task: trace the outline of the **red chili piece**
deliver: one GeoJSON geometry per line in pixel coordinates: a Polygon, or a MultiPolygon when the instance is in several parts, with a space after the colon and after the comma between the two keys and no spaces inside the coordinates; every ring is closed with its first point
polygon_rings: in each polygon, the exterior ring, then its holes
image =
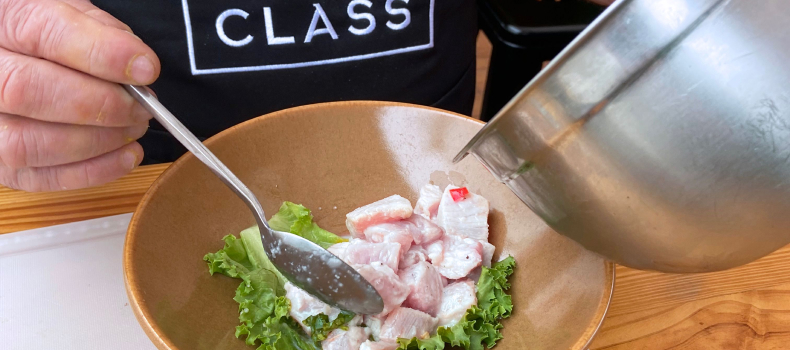
{"type": "Polygon", "coordinates": [[[458,202],[466,198],[466,197],[469,193],[468,189],[464,187],[460,188],[454,189],[452,189],[449,191],[452,197],[455,202],[458,202]]]}

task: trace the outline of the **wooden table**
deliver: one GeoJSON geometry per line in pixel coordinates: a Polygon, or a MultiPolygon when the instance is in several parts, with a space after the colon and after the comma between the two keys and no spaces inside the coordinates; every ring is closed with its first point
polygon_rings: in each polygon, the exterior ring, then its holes
{"type": "MultiPolygon", "coordinates": [[[[689,275],[674,275],[640,271],[618,266],[615,291],[610,310],[604,324],[590,349],[790,349],[790,245],[763,259],[743,267],[718,273],[689,275]]],[[[168,165],[138,167],[132,174],[110,184],[92,189],[51,193],[24,193],[0,187],[0,233],[5,233],[124,213],[132,212],[149,186],[168,165]]]]}

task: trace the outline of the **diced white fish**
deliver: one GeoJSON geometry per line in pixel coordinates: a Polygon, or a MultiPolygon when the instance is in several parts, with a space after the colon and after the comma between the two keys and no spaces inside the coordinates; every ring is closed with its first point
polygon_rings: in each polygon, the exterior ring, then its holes
{"type": "Polygon", "coordinates": [[[396,350],[399,348],[399,344],[394,341],[387,341],[389,340],[370,342],[372,341],[368,340],[360,346],[359,350],[396,350]]]}
{"type": "Polygon", "coordinates": [[[362,344],[368,340],[369,335],[366,329],[361,327],[348,327],[347,331],[339,328],[332,331],[324,341],[322,341],[321,346],[323,350],[342,350],[359,349],[362,344]]]}
{"type": "Polygon", "coordinates": [[[432,184],[427,184],[420,189],[420,195],[414,207],[414,213],[422,216],[432,221],[436,217],[442,195],[442,191],[440,187],[432,184]]]}
{"type": "Polygon", "coordinates": [[[417,244],[427,244],[439,239],[443,236],[444,232],[441,227],[419,215],[413,215],[407,219],[395,222],[373,225],[368,227],[364,232],[365,239],[374,242],[390,241],[405,242],[407,235],[410,236],[409,240],[417,244]]]}
{"type": "MultiPolygon", "coordinates": [[[[477,304],[474,282],[466,277],[478,277],[482,266],[490,267],[496,247],[487,242],[489,203],[483,197],[471,193],[456,203],[449,191],[457,187],[449,186],[443,191],[436,185],[426,185],[420,191],[420,197],[413,209],[410,202],[401,196],[395,195],[356,209],[346,216],[346,222],[352,241],[332,245],[328,250],[356,269],[380,294],[384,302],[384,310],[378,315],[358,315],[347,324],[348,330],[336,329],[322,343],[323,350],[394,350],[398,348],[397,338],[428,338],[441,326],[451,326],[457,323],[470,307],[477,304]]],[[[327,314],[332,321],[338,317],[340,310],[329,306],[289,283],[285,285],[286,295],[291,302],[291,315],[309,335],[310,330],[303,323],[308,317],[322,313],[327,314]]]]}
{"type": "Polygon", "coordinates": [[[372,334],[373,339],[377,341],[380,340],[380,333],[381,327],[385,319],[370,315],[365,315],[363,321],[364,325],[369,329],[371,336],[372,334]]]}
{"type": "Polygon", "coordinates": [[[411,204],[408,200],[398,195],[394,195],[356,209],[346,215],[346,225],[352,237],[358,238],[362,238],[365,230],[369,226],[377,224],[397,221],[408,218],[412,215],[413,211],[411,204]]]}
{"type": "Polygon", "coordinates": [[[401,305],[408,296],[410,292],[410,288],[400,280],[396,273],[391,268],[380,263],[375,262],[368,265],[353,266],[376,290],[382,298],[384,303],[384,309],[378,316],[383,317],[396,308],[401,305]]]}
{"type": "Polygon", "coordinates": [[[431,221],[419,215],[414,215],[405,220],[413,225],[411,231],[414,242],[418,244],[427,244],[441,238],[444,233],[443,229],[431,221]]]}
{"type": "Polygon", "coordinates": [[[437,319],[421,311],[404,307],[400,307],[391,312],[382,326],[380,337],[383,339],[395,340],[399,338],[404,338],[408,339],[416,337],[422,339],[429,338],[433,332],[437,331],[437,319]]]}
{"type": "Polygon", "coordinates": [[[487,241],[489,232],[488,229],[489,202],[481,196],[470,192],[467,197],[457,202],[452,197],[450,190],[458,188],[458,187],[450,185],[444,191],[442,195],[436,219],[436,223],[443,228],[446,234],[450,235],[454,235],[487,241]]]}
{"type": "Polygon", "coordinates": [[[444,251],[444,244],[442,240],[440,240],[431,243],[425,246],[425,250],[428,258],[428,261],[432,263],[438,264],[442,262],[444,251]]]}
{"type": "Polygon", "coordinates": [[[453,235],[445,235],[442,239],[429,245],[426,249],[431,262],[438,270],[442,276],[452,280],[466,277],[472,270],[481,265],[482,259],[482,246],[479,241],[468,238],[463,238],[453,235]]]}
{"type": "Polygon", "coordinates": [[[336,256],[341,259],[345,261],[345,257],[346,255],[345,253],[346,249],[350,244],[350,242],[340,242],[342,243],[337,243],[327,248],[328,251],[336,256]]]}
{"type": "Polygon", "coordinates": [[[438,316],[438,327],[451,327],[459,322],[470,307],[477,304],[476,292],[474,282],[470,280],[460,280],[445,287],[442,294],[442,300],[438,316]]]}
{"type": "Polygon", "coordinates": [[[482,265],[490,268],[492,263],[493,256],[495,252],[495,246],[491,244],[487,241],[480,241],[482,248],[482,252],[481,256],[482,260],[482,265]]]}
{"type": "Polygon", "coordinates": [[[311,330],[303,323],[308,317],[317,315],[322,313],[328,316],[331,321],[338,317],[340,310],[326,304],[299,288],[288,282],[283,286],[286,291],[286,297],[291,301],[290,316],[299,323],[309,336],[311,330]]]}
{"type": "Polygon", "coordinates": [[[429,263],[422,261],[398,272],[398,274],[402,282],[409,286],[410,290],[410,294],[404,302],[403,306],[422,311],[435,318],[439,309],[442,297],[443,286],[442,277],[435,267],[429,263]]]}
{"type": "Polygon", "coordinates": [[[378,262],[388,267],[394,271],[398,269],[400,258],[400,252],[401,248],[400,244],[392,242],[373,243],[358,239],[352,239],[345,250],[343,260],[350,265],[365,265],[378,262]]]}
{"type": "Polygon", "coordinates": [[[428,261],[428,254],[426,250],[422,246],[418,245],[413,245],[400,260],[399,267],[402,270],[407,268],[422,261],[428,261]]]}
{"type": "Polygon", "coordinates": [[[371,242],[377,243],[386,242],[393,242],[401,245],[401,257],[403,257],[410,248],[414,239],[411,231],[413,230],[412,225],[405,221],[398,221],[400,222],[386,223],[369,226],[364,232],[365,239],[371,242]]]}

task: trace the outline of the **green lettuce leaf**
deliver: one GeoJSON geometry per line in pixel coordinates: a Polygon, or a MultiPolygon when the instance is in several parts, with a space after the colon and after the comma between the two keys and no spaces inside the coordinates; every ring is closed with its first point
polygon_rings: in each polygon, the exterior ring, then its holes
{"type": "Polygon", "coordinates": [[[273,346],[265,347],[260,347],[256,350],[320,350],[321,348],[320,344],[312,342],[309,337],[306,337],[302,331],[300,326],[292,319],[288,316],[287,320],[283,320],[279,325],[281,331],[281,335],[277,342],[273,346]]]}
{"type": "MultiPolygon", "coordinates": [[[[355,314],[343,313],[331,323],[327,316],[322,314],[307,319],[312,332],[312,337],[307,336],[299,325],[289,316],[290,302],[285,296],[284,286],[287,281],[267,257],[261,240],[259,228],[254,226],[242,231],[238,238],[232,235],[223,237],[224,247],[215,253],[207,253],[204,257],[211,275],[217,273],[242,280],[233,299],[239,304],[239,322],[235,334],[237,338],[244,337],[247,344],[258,345],[258,350],[320,350],[320,341],[326,338],[329,332],[337,328],[341,328],[353,318],[355,314]]],[[[274,229],[293,233],[312,241],[325,248],[345,240],[321,228],[315,224],[309,210],[302,206],[286,201],[269,222],[274,229]]]]}
{"type": "Polygon", "coordinates": [[[305,336],[300,327],[289,315],[290,304],[286,297],[278,297],[275,308],[275,315],[267,319],[263,322],[250,327],[246,324],[237,326],[236,336],[246,335],[246,343],[249,345],[255,345],[257,340],[260,344],[256,350],[317,350],[321,349],[319,344],[312,342],[310,338],[305,336]]]}
{"type": "Polygon", "coordinates": [[[499,262],[493,264],[491,268],[483,268],[482,272],[477,284],[477,292],[478,306],[485,311],[484,315],[487,322],[492,322],[500,319],[509,317],[512,312],[513,307],[511,297],[505,292],[511,287],[508,278],[512,274],[515,267],[515,261],[511,256],[499,262]]]}
{"type": "Polygon", "coordinates": [[[435,336],[427,339],[419,339],[415,338],[409,339],[398,339],[399,346],[398,349],[401,350],[443,350],[445,346],[445,342],[439,334],[435,336]]]}
{"type": "MultiPolygon", "coordinates": [[[[259,229],[257,226],[253,226],[240,232],[240,238],[243,243],[245,249],[248,253],[248,258],[252,263],[256,270],[264,270],[273,274],[277,277],[276,284],[268,286],[274,288],[278,296],[286,295],[285,294],[284,286],[288,281],[269,260],[263,247],[259,229]]],[[[270,280],[273,284],[276,281],[270,280]]]]}
{"type": "Polygon", "coordinates": [[[209,273],[213,275],[217,272],[233,278],[241,278],[240,275],[249,275],[249,272],[255,268],[252,262],[248,259],[246,250],[242,242],[232,235],[228,235],[222,238],[225,243],[224,248],[215,253],[209,253],[204,256],[204,260],[208,262],[209,273]]]}
{"type": "Polygon", "coordinates": [[[515,260],[512,256],[510,256],[503,260],[493,264],[491,269],[489,269],[492,276],[500,285],[504,290],[508,290],[511,286],[508,279],[513,273],[516,265],[515,260]]]}
{"type": "Polygon", "coordinates": [[[258,227],[252,227],[240,232],[240,238],[230,235],[224,237],[224,248],[215,253],[205,254],[204,259],[208,265],[210,275],[217,273],[242,280],[233,299],[239,303],[239,322],[235,334],[238,338],[245,337],[245,342],[250,345],[259,344],[258,350],[317,350],[321,347],[304,333],[299,325],[289,317],[290,303],[285,296],[284,286],[287,281],[268,259],[263,248],[258,227]]]}
{"type": "Polygon", "coordinates": [[[499,330],[503,327],[498,321],[487,321],[487,316],[483,310],[473,305],[456,325],[449,327],[441,327],[437,333],[448,343],[453,346],[461,346],[469,350],[480,350],[493,347],[502,336],[499,330]]]}
{"type": "MultiPolygon", "coordinates": [[[[283,318],[288,318],[290,303],[287,298],[282,296],[274,298],[267,305],[271,311],[265,317],[259,318],[252,317],[262,313],[245,312],[245,306],[241,302],[239,307],[241,324],[236,327],[236,337],[246,336],[246,343],[249,345],[255,345],[258,341],[265,350],[267,346],[272,346],[278,342],[283,335],[283,330],[280,326],[280,323],[283,318]]],[[[240,295],[237,288],[237,296],[240,295]]]]}
{"type": "Polygon", "coordinates": [[[230,235],[223,238],[225,245],[219,252],[206,254],[204,258],[208,265],[210,274],[219,273],[242,280],[233,299],[239,304],[239,317],[240,325],[236,327],[235,337],[245,337],[245,342],[250,345],[260,344],[257,349],[266,350],[317,350],[321,348],[304,334],[299,326],[292,323],[289,315],[290,303],[285,296],[284,285],[286,281],[266,257],[257,227],[253,227],[240,232],[240,238],[230,235]]]}
{"type": "Polygon", "coordinates": [[[330,332],[338,328],[344,328],[345,325],[355,317],[355,314],[347,311],[342,311],[335,320],[329,321],[329,317],[323,313],[313,316],[308,317],[303,323],[310,328],[313,341],[318,342],[325,340],[330,332]]]}
{"type": "Polygon", "coordinates": [[[347,240],[321,228],[313,222],[313,217],[308,209],[303,206],[289,202],[284,202],[277,213],[269,220],[269,224],[274,230],[288,232],[298,235],[315,243],[326,249],[335,244],[348,241],[347,240]]]}

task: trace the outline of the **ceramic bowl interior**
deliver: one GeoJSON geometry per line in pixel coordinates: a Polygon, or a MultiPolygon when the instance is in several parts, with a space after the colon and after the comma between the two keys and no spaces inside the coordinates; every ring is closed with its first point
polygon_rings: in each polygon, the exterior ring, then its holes
{"type": "MultiPolygon", "coordinates": [[[[319,226],[345,235],[344,215],[357,207],[397,193],[416,202],[419,188],[429,181],[441,186],[451,183],[464,184],[490,201],[490,240],[497,248],[495,259],[512,254],[518,263],[511,291],[515,306],[513,316],[504,322],[503,338],[497,349],[584,349],[603,320],[611,296],[614,274],[612,264],[551,230],[505,186],[499,183],[473,157],[453,165],[451,159],[484,124],[473,119],[435,109],[402,104],[371,102],[343,102],[300,107],[273,113],[236,126],[212,138],[206,144],[257,195],[268,215],[274,214],[283,200],[300,203],[311,209],[319,226]]],[[[151,187],[134,215],[127,237],[124,256],[125,281],[132,308],[147,334],[159,349],[253,349],[233,335],[238,321],[237,305],[232,299],[239,281],[222,276],[210,276],[201,257],[222,247],[222,236],[238,233],[255,222],[243,203],[190,153],[173,164],[151,187]]]]}

